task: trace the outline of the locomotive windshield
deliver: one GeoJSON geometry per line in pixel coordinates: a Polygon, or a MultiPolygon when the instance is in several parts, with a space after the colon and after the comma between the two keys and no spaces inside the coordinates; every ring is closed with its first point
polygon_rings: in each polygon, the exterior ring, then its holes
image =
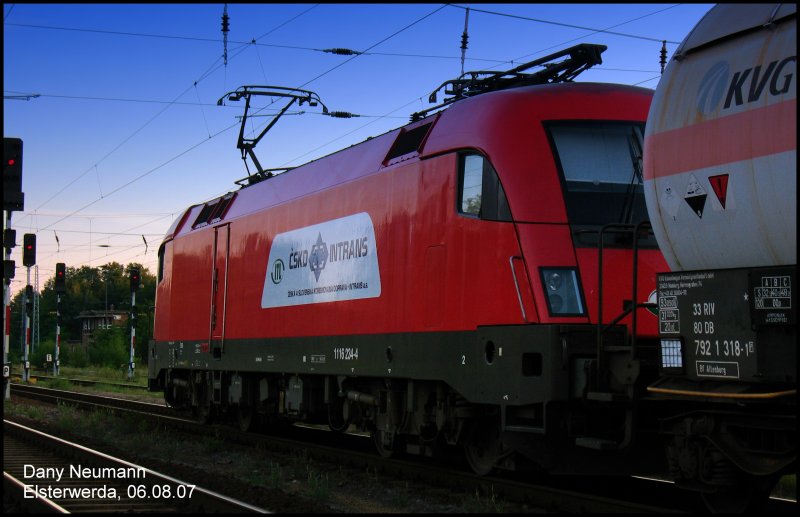
{"type": "Polygon", "coordinates": [[[582,243],[590,245],[585,236],[588,232],[578,230],[597,230],[604,225],[612,223],[635,224],[647,219],[641,168],[643,123],[582,121],[550,123],[547,127],[562,178],[566,208],[569,221],[577,233],[583,234],[582,243]]]}

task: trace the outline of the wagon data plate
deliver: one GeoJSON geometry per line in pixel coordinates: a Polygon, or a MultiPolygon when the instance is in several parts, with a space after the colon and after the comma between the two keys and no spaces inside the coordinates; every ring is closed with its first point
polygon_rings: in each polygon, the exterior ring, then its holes
{"type": "Polygon", "coordinates": [[[732,269],[708,271],[689,271],[658,274],[659,333],[662,340],[681,340],[687,377],[696,379],[759,380],[759,329],[767,326],[795,324],[795,314],[793,290],[795,281],[794,268],[732,269]]]}

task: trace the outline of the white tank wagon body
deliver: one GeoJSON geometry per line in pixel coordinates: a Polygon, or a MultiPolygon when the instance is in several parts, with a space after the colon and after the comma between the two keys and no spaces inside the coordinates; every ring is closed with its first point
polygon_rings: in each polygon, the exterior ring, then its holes
{"type": "Polygon", "coordinates": [[[651,105],[645,136],[645,194],[650,218],[659,245],[673,271],[796,264],[796,124],[796,4],[731,4],[714,7],[680,45],[665,71],[651,105]]]}

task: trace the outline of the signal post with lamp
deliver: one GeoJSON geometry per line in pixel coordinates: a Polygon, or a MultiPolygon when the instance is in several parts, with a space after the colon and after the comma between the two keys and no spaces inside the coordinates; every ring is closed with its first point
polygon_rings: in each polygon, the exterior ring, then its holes
{"type": "MultiPolygon", "coordinates": [[[[4,228],[3,235],[4,246],[6,254],[4,262],[4,280],[3,284],[4,296],[4,326],[3,349],[3,390],[5,399],[10,399],[10,374],[11,364],[8,357],[10,342],[10,324],[11,316],[10,293],[10,284],[15,275],[15,261],[10,259],[11,251],[16,245],[16,234],[15,230],[8,228],[4,228]]],[[[9,221],[10,221],[10,212],[7,212],[9,221]]]]}
{"type": "Polygon", "coordinates": [[[23,264],[27,269],[27,282],[25,290],[25,297],[24,301],[25,305],[24,332],[25,339],[23,365],[23,381],[28,383],[30,376],[30,366],[29,357],[31,342],[31,325],[33,309],[33,299],[34,295],[33,288],[30,284],[30,268],[36,264],[36,234],[25,234],[23,240],[23,264]]]}
{"type": "Polygon", "coordinates": [[[55,287],[55,291],[57,295],[56,335],[55,350],[53,366],[53,375],[58,377],[60,366],[59,360],[60,344],[60,335],[62,320],[62,310],[61,295],[66,292],[65,282],[66,278],[65,263],[57,263],[56,266],[55,287]]]}
{"type": "Polygon", "coordinates": [[[10,373],[11,365],[8,357],[10,338],[10,284],[15,275],[15,263],[11,258],[12,249],[16,246],[16,235],[14,230],[10,229],[12,211],[24,211],[24,194],[22,190],[22,171],[23,141],[19,138],[4,138],[4,145],[3,160],[4,164],[3,181],[3,238],[5,251],[4,266],[3,298],[4,304],[3,370],[4,398],[10,399],[10,373]]]}
{"type": "Polygon", "coordinates": [[[131,268],[129,274],[130,280],[131,302],[130,322],[131,328],[130,353],[128,369],[128,378],[132,379],[134,374],[135,364],[134,360],[135,344],[135,338],[137,314],[135,303],[135,297],[136,291],[140,286],[141,282],[139,268],[131,268]]]}

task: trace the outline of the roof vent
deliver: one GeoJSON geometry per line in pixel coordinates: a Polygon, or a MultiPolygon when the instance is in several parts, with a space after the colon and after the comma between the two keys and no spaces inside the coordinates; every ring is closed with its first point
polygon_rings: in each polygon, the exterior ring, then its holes
{"type": "Polygon", "coordinates": [[[429,122],[412,128],[406,127],[402,128],[383,162],[384,167],[419,155],[419,153],[431,129],[433,122],[429,122]]]}
{"type": "Polygon", "coordinates": [[[220,221],[225,215],[232,202],[236,195],[235,191],[234,193],[229,193],[223,196],[205,204],[192,226],[193,229],[220,221]]]}

